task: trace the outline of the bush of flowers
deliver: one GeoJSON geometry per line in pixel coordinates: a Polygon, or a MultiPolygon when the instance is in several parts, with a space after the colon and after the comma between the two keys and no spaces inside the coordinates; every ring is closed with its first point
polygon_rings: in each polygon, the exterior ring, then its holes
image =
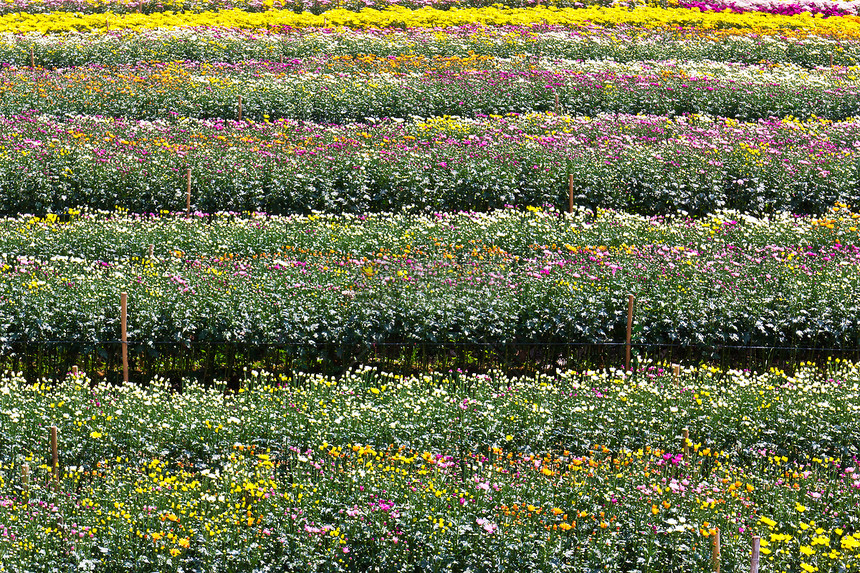
{"type": "Polygon", "coordinates": [[[860,18],[852,15],[830,18],[807,12],[792,16],[775,15],[757,11],[741,13],[702,11],[698,9],[620,6],[611,7],[593,6],[582,8],[549,6],[542,4],[531,7],[513,8],[495,3],[489,7],[437,9],[426,6],[416,9],[395,5],[379,9],[365,8],[359,12],[343,9],[333,9],[317,14],[286,9],[252,13],[242,9],[227,9],[194,13],[155,12],[150,14],[133,13],[119,14],[84,14],[73,12],[54,12],[46,14],[27,14],[18,12],[0,16],[0,33],[37,33],[42,34],[118,30],[139,30],[163,28],[213,26],[246,29],[267,29],[271,27],[316,28],[324,27],[362,29],[369,28],[433,28],[480,24],[490,26],[539,24],[565,26],[597,25],[602,26],[632,26],[661,29],[670,28],[735,29],[751,32],[828,35],[836,38],[856,40],[860,34],[860,18]]]}
{"type": "Polygon", "coordinates": [[[374,343],[570,343],[621,342],[624,338],[628,293],[638,296],[635,342],[642,344],[810,346],[856,348],[860,342],[857,306],[858,215],[839,208],[824,219],[781,216],[761,221],[729,213],[697,220],[686,218],[651,219],[611,213],[563,215],[541,211],[510,209],[489,214],[356,217],[235,218],[225,215],[208,224],[201,215],[188,220],[88,216],[67,224],[55,217],[7,220],[6,261],[0,274],[0,334],[5,344],[61,340],[84,349],[119,338],[119,293],[129,293],[129,335],[136,353],[156,352],[156,342],[225,342],[330,345],[349,353],[374,343]],[[150,259],[147,245],[158,245],[150,259]]]}
{"type": "Polygon", "coordinates": [[[528,26],[493,26],[466,25],[448,28],[426,28],[349,30],[313,29],[248,30],[206,27],[65,34],[0,34],[0,62],[29,67],[32,48],[34,64],[47,68],[61,68],[94,64],[109,65],[135,64],[141,61],[193,61],[238,63],[247,60],[274,60],[328,55],[345,56],[467,56],[471,54],[501,57],[551,55],[570,60],[611,60],[621,62],[648,60],[705,60],[757,64],[763,61],[797,64],[804,67],[856,65],[860,59],[860,42],[797,31],[763,29],[759,31],[698,28],[662,29],[628,26],[605,27],[590,25],[572,27],[550,26],[542,23],[528,26]]]}
{"type": "Polygon", "coordinates": [[[3,571],[93,570],[98,571],[244,571],[267,570],[314,571],[446,571],[470,569],[484,571],[649,571],[710,570],[711,536],[720,530],[722,571],[748,570],[751,536],[760,535],[763,568],[776,571],[854,571],[860,556],[858,396],[860,381],[858,365],[835,360],[822,369],[805,365],[793,374],[774,369],[764,373],[690,366],[676,378],[663,365],[646,363],[636,371],[564,371],[527,378],[452,372],[402,376],[360,366],[340,377],[248,371],[238,394],[189,385],[183,394],[172,393],[157,379],[148,388],[95,386],[84,374],[74,374],[54,387],[7,373],[0,386],[0,501],[3,571]],[[54,481],[47,443],[47,426],[58,426],[59,462],[54,481]],[[29,483],[21,485],[23,464],[29,464],[29,483]]]}
{"type": "Polygon", "coordinates": [[[860,116],[860,76],[855,68],[829,68],[810,70],[792,65],[743,65],[701,61],[616,63],[607,61],[538,61],[534,67],[526,60],[502,60],[490,57],[468,58],[387,59],[375,58],[368,62],[360,57],[299,59],[283,63],[247,62],[236,64],[173,63],[110,68],[99,66],[51,71],[9,68],[0,71],[0,114],[13,115],[35,110],[45,114],[88,114],[143,119],[176,117],[221,118],[236,117],[237,97],[244,97],[244,118],[259,120],[283,117],[329,123],[342,123],[376,117],[393,117],[522,113],[534,111],[560,111],[579,116],[591,116],[604,112],[639,114],[643,113],[675,115],[701,113],[747,120],[776,116],[815,117],[837,120],[860,116]]]}
{"type": "Polygon", "coordinates": [[[647,214],[686,211],[697,215],[728,207],[749,213],[770,213],[783,210],[799,213],[824,213],[837,201],[859,204],[856,122],[798,121],[790,118],[746,123],[700,115],[679,117],[603,115],[592,118],[531,114],[523,116],[380,121],[365,124],[321,125],[286,120],[255,122],[178,120],[149,122],[97,117],[59,118],[31,115],[0,119],[0,203],[4,212],[54,213],[81,205],[111,210],[118,205],[136,212],[182,209],[186,203],[187,168],[191,168],[192,206],[198,211],[263,211],[274,214],[320,211],[361,213],[411,208],[427,211],[499,209],[507,204],[568,206],[569,174],[573,176],[575,204],[591,208],[606,207],[647,214]]]}
{"type": "MultiPolygon", "coordinates": [[[[273,10],[287,10],[299,13],[307,11],[316,15],[332,9],[358,11],[371,7],[380,8],[395,6],[410,9],[416,9],[430,6],[443,11],[454,7],[480,7],[502,5],[513,7],[533,7],[540,3],[536,0],[507,0],[500,2],[485,0],[381,0],[377,2],[373,0],[5,0],[0,6],[0,14],[28,13],[33,14],[68,12],[87,14],[101,14],[105,13],[120,14],[139,13],[152,14],[166,11],[190,13],[228,9],[238,9],[254,12],[273,10]]],[[[609,5],[611,0],[553,0],[551,4],[557,7],[572,7],[581,8],[587,5],[609,5]]],[[[807,11],[831,15],[856,14],[849,3],[840,3],[847,4],[850,8],[809,7],[807,11]]]]}
{"type": "MultiPolygon", "coordinates": [[[[502,5],[510,7],[534,7],[542,4],[536,0],[507,0],[500,2],[485,0],[431,0],[425,1],[405,0],[277,0],[10,0],[5,0],[0,6],[0,14],[70,12],[85,14],[111,13],[115,14],[172,12],[196,12],[225,9],[239,9],[255,12],[276,9],[319,14],[333,8],[360,11],[369,7],[380,8],[395,6],[411,9],[430,7],[442,10],[467,7],[473,8],[502,5]]],[[[805,13],[820,14],[826,17],[858,14],[857,3],[850,1],[793,0],[760,0],[684,2],[673,0],[662,4],[675,7],[694,8],[717,11],[729,10],[739,13],[758,11],[774,14],[795,15],[805,13]]],[[[566,7],[580,8],[590,5],[608,6],[614,4],[625,7],[646,4],[642,2],[614,2],[610,0],[552,0],[548,5],[561,8],[566,7]]]]}
{"type": "Polygon", "coordinates": [[[679,5],[689,8],[698,8],[703,11],[708,10],[718,11],[729,10],[739,13],[754,11],[768,12],[774,14],[793,15],[805,13],[820,14],[826,16],[839,16],[849,14],[858,15],[858,6],[856,2],[807,0],[794,1],[776,0],[731,0],[725,1],[721,0],[687,1],[682,0],[679,5]]]}

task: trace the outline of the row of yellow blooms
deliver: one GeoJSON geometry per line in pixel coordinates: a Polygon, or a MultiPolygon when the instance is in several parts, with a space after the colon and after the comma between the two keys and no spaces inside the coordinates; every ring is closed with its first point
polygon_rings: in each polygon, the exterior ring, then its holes
{"type": "Polygon", "coordinates": [[[625,25],[658,28],[691,27],[703,30],[740,30],[770,35],[788,32],[824,35],[839,39],[860,38],[860,17],[849,16],[825,18],[807,13],[791,16],[776,15],[759,12],[736,13],[726,12],[701,12],[697,9],[643,7],[632,10],[618,7],[560,8],[553,7],[511,8],[495,6],[491,7],[442,10],[430,8],[411,10],[400,7],[391,7],[383,10],[367,9],[357,12],[341,9],[332,10],[319,15],[282,10],[253,13],[237,9],[197,13],[113,14],[81,14],[62,12],[43,14],[12,14],[0,17],[0,33],[54,33],[124,29],[134,30],[188,26],[212,27],[216,26],[255,29],[271,27],[317,27],[380,28],[400,26],[415,27],[440,27],[470,24],[528,26],[538,24],[577,26],[592,24],[607,26],[625,25]]]}

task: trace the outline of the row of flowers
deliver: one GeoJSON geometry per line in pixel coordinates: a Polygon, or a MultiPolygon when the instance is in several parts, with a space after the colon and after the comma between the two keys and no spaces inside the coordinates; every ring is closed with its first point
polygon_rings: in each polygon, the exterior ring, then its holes
{"type": "MultiPolygon", "coordinates": [[[[168,11],[193,13],[229,9],[239,9],[251,12],[260,12],[270,10],[286,10],[319,14],[332,9],[343,9],[357,11],[368,8],[382,8],[393,6],[416,9],[429,6],[441,10],[456,8],[502,5],[513,7],[529,7],[541,4],[562,7],[582,8],[588,5],[609,5],[612,0],[552,0],[540,2],[536,0],[506,0],[502,2],[483,0],[266,0],[3,0],[0,4],[0,14],[13,14],[17,13],[34,14],[69,12],[84,14],[120,14],[139,13],[150,14],[168,11]]],[[[814,14],[835,15],[856,14],[849,3],[841,2],[819,6],[809,2],[805,10],[785,11],[792,14],[806,11],[814,14]]],[[[763,11],[774,12],[769,5],[761,5],[763,11]]]]}
{"type": "Polygon", "coordinates": [[[532,209],[481,216],[462,230],[444,216],[407,218],[389,224],[359,223],[353,218],[262,219],[190,230],[180,224],[118,223],[88,218],[79,223],[61,223],[59,218],[13,222],[0,280],[0,322],[4,344],[61,339],[82,348],[119,338],[119,292],[128,292],[130,313],[129,330],[135,353],[143,355],[163,341],[279,343],[340,347],[345,354],[373,343],[513,343],[595,343],[624,341],[628,293],[638,296],[635,341],[640,344],[813,346],[855,348],[859,345],[857,215],[840,209],[829,218],[796,222],[789,218],[746,224],[730,218],[646,220],[622,216],[589,226],[587,213],[574,218],[532,209]],[[211,252],[180,249],[209,230],[211,252]],[[118,236],[116,257],[84,258],[118,236]],[[591,239],[615,225],[614,241],[595,245],[579,241],[580,234],[591,239]],[[327,249],[320,243],[335,234],[343,236],[327,249]],[[161,241],[150,258],[147,241],[161,241]],[[31,243],[34,253],[55,251],[50,257],[27,254],[31,243]],[[81,243],[75,255],[58,254],[75,248],[68,242],[81,243]],[[316,244],[301,234],[320,234],[316,244]],[[675,239],[652,242],[656,235],[675,239]],[[554,227],[559,235],[549,242],[554,227]]]}
{"type": "Polygon", "coordinates": [[[809,68],[821,66],[854,66],[860,62],[860,43],[815,35],[796,36],[779,29],[777,34],[737,34],[730,31],[692,28],[663,30],[628,26],[612,27],[585,26],[573,28],[538,24],[531,26],[511,26],[491,27],[467,25],[443,29],[420,28],[371,30],[283,29],[277,31],[247,30],[201,27],[54,35],[28,34],[0,34],[0,61],[20,68],[30,66],[57,68],[97,64],[110,66],[148,62],[192,61],[237,63],[248,60],[278,60],[322,56],[374,56],[383,58],[393,56],[453,57],[480,56],[534,58],[549,55],[570,60],[611,60],[621,62],[648,60],[704,60],[756,64],[763,62],[790,63],[809,68]]]}
{"type": "MultiPolygon", "coordinates": [[[[542,5],[580,8],[590,5],[616,5],[633,7],[645,2],[601,0],[507,0],[503,2],[492,2],[487,0],[272,0],[3,0],[0,4],[0,14],[24,13],[35,14],[58,12],[73,12],[85,14],[104,13],[124,14],[128,13],[191,12],[226,9],[239,9],[255,12],[275,9],[318,14],[337,8],[358,11],[371,7],[378,8],[397,6],[413,9],[429,6],[439,9],[491,6],[501,4],[511,7],[532,7],[542,5]]],[[[805,13],[831,16],[858,15],[857,2],[842,0],[730,0],[679,1],[663,2],[676,7],[695,8],[703,11],[764,12],[773,14],[794,15],[805,13]]]]}
{"type": "MultiPolygon", "coordinates": [[[[36,14],[56,12],[97,13],[154,13],[167,11],[180,12],[196,12],[225,9],[239,9],[255,12],[276,9],[319,14],[327,10],[338,8],[359,11],[369,7],[382,8],[394,5],[414,9],[430,6],[439,9],[491,6],[501,4],[511,7],[533,7],[542,4],[551,6],[580,8],[590,5],[608,6],[613,4],[632,7],[645,2],[601,0],[551,0],[543,2],[536,0],[507,0],[503,2],[492,2],[488,0],[266,0],[3,0],[0,4],[0,14],[23,13],[36,14]]],[[[858,15],[857,2],[842,0],[730,0],[679,1],[673,0],[665,4],[680,7],[717,11],[729,10],[739,13],[760,11],[773,14],[792,15],[806,13],[830,16],[858,15]]]]}
{"type": "Polygon", "coordinates": [[[189,384],[183,394],[170,393],[158,379],[149,388],[94,386],[86,375],[71,375],[58,386],[26,383],[20,376],[6,375],[0,386],[2,456],[0,460],[0,546],[6,571],[47,571],[56,566],[111,572],[126,562],[139,571],[176,571],[198,566],[218,571],[228,559],[232,571],[250,571],[272,566],[302,570],[359,571],[385,562],[385,571],[436,570],[493,561],[495,571],[632,571],[709,570],[712,536],[720,530],[722,570],[748,568],[752,535],[760,535],[762,562],[769,570],[838,572],[857,568],[860,551],[857,409],[860,375],[857,365],[833,360],[822,370],[807,365],[790,375],[776,369],[760,374],[703,367],[686,369],[676,378],[665,365],[647,364],[637,371],[566,371],[528,378],[450,373],[401,376],[362,366],[339,377],[247,372],[241,392],[230,394],[189,384]],[[58,426],[60,461],[56,488],[45,465],[47,426],[58,426]],[[20,483],[23,463],[31,470],[26,488],[20,483]]]}
{"type": "Polygon", "coordinates": [[[571,178],[574,204],[653,214],[684,210],[698,215],[726,207],[757,214],[778,211],[823,213],[837,201],[858,205],[858,123],[852,122],[773,120],[746,123],[705,116],[602,116],[587,118],[535,114],[470,120],[447,118],[327,126],[283,120],[262,123],[188,120],[145,122],[86,117],[63,119],[32,115],[3,118],[0,134],[0,202],[5,213],[58,211],[82,205],[109,210],[118,205],[139,212],[185,209],[190,168],[191,208],[203,211],[263,211],[276,214],[318,211],[359,213],[396,210],[408,206],[420,210],[483,210],[512,204],[568,207],[571,178]]]}
{"type": "Polygon", "coordinates": [[[648,217],[600,209],[594,212],[583,210],[562,214],[533,207],[522,210],[511,208],[482,213],[472,212],[418,214],[392,213],[353,215],[318,214],[286,216],[229,213],[197,214],[190,218],[173,214],[132,214],[122,211],[105,212],[73,211],[60,215],[37,216],[27,215],[0,219],[0,252],[25,257],[43,260],[71,259],[80,262],[140,260],[149,257],[149,245],[153,245],[153,260],[180,258],[194,260],[203,258],[248,259],[289,251],[291,260],[313,264],[330,259],[376,260],[381,257],[427,262],[446,260],[462,265],[491,261],[503,263],[552,257],[561,252],[623,250],[627,245],[679,247],[703,253],[724,250],[728,244],[751,252],[779,244],[805,246],[814,251],[856,242],[860,216],[844,206],[836,206],[822,217],[781,214],[758,219],[738,212],[723,211],[696,219],[682,214],[648,217]]]}
{"type": "Polygon", "coordinates": [[[676,4],[689,8],[697,8],[703,11],[711,10],[716,11],[730,10],[734,12],[741,13],[752,11],[759,11],[773,14],[792,15],[800,14],[805,12],[827,16],[858,15],[858,4],[852,1],[834,0],[717,0],[681,0],[676,4]]]}
{"type": "Polygon", "coordinates": [[[694,27],[703,29],[738,28],[753,32],[801,31],[807,33],[830,35],[843,39],[856,39],[860,33],[860,18],[851,15],[835,18],[827,18],[807,12],[792,16],[776,15],[763,12],[702,12],[696,9],[645,7],[634,8],[593,6],[584,8],[561,8],[539,4],[533,7],[515,8],[495,4],[486,7],[438,9],[427,7],[412,10],[396,5],[380,9],[367,8],[358,12],[342,9],[332,9],[319,14],[289,10],[273,10],[256,13],[238,9],[187,13],[160,12],[149,14],[85,14],[66,12],[39,14],[14,13],[0,16],[0,33],[25,33],[34,32],[42,34],[120,29],[136,30],[162,28],[212,26],[251,29],[279,28],[285,26],[299,28],[316,27],[376,28],[445,27],[475,24],[492,25],[527,25],[539,24],[569,26],[592,24],[602,26],[629,25],[652,28],[694,27]]]}
{"type": "Polygon", "coordinates": [[[822,68],[811,70],[792,65],[744,65],[694,61],[637,63],[508,60],[489,57],[420,57],[370,58],[354,57],[294,59],[286,62],[245,62],[238,64],[181,63],[139,65],[119,68],[85,67],[52,71],[10,68],[0,71],[0,113],[7,116],[34,110],[44,114],[84,114],[146,119],[175,117],[238,118],[238,97],[243,96],[243,118],[259,120],[282,117],[339,124],[374,117],[393,117],[521,113],[543,111],[591,116],[602,112],[664,114],[704,113],[747,120],[773,116],[818,117],[837,120],[860,116],[860,74],[856,68],[822,68]]]}

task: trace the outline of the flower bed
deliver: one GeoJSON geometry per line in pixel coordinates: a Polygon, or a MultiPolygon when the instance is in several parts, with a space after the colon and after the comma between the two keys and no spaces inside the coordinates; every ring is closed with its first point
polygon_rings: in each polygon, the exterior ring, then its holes
{"type": "Polygon", "coordinates": [[[0,321],[6,343],[60,340],[86,346],[118,338],[118,293],[129,292],[129,335],[141,352],[157,341],[276,343],[302,343],[348,349],[377,342],[536,343],[623,342],[628,293],[638,296],[636,342],[645,344],[810,346],[856,348],[860,345],[857,304],[859,284],[854,270],[860,261],[856,215],[842,210],[825,219],[780,218],[745,222],[729,215],[701,220],[670,218],[664,221],[604,213],[594,222],[586,212],[574,217],[511,210],[482,215],[357,218],[223,219],[216,224],[170,219],[86,219],[73,223],[31,220],[5,221],[10,236],[3,249],[28,255],[9,256],[0,276],[0,321]],[[159,245],[150,260],[147,244],[159,245]],[[51,312],[56,307],[74,309],[66,313],[51,312]]]}
{"type": "Polygon", "coordinates": [[[836,36],[818,35],[806,30],[770,30],[714,29],[697,27],[658,29],[636,26],[598,26],[586,24],[569,28],[538,23],[533,25],[495,26],[464,25],[446,28],[369,29],[363,30],[302,29],[258,30],[206,27],[65,34],[0,34],[0,61],[21,67],[30,66],[30,50],[33,49],[33,63],[46,69],[98,64],[109,66],[135,64],[142,61],[182,61],[236,63],[248,60],[273,61],[320,56],[454,56],[464,58],[471,54],[499,57],[527,56],[533,58],[549,55],[570,60],[611,60],[619,62],[675,59],[681,61],[703,60],[756,64],[766,61],[773,63],[792,63],[803,67],[856,65],[860,60],[860,42],[836,36]]]}
{"type": "Polygon", "coordinates": [[[574,203],[588,208],[605,207],[648,214],[684,211],[698,215],[728,207],[750,213],[794,212],[824,214],[838,201],[859,204],[856,122],[773,120],[745,123],[723,118],[605,115],[592,118],[557,117],[535,114],[523,116],[403,121],[388,120],[370,124],[320,125],[292,121],[252,122],[175,120],[155,122],[83,117],[66,119],[29,115],[0,119],[0,204],[6,213],[61,211],[83,205],[110,210],[118,205],[136,212],[183,209],[186,202],[188,167],[191,171],[192,207],[204,211],[263,211],[274,214],[319,211],[360,213],[408,208],[427,211],[501,208],[507,204],[568,206],[570,178],[573,174],[574,203]]]}
{"type": "Polygon", "coordinates": [[[491,57],[417,60],[411,58],[366,60],[360,57],[285,62],[250,62],[239,64],[157,64],[106,69],[100,66],[51,71],[9,68],[0,72],[0,113],[11,115],[35,110],[45,114],[83,114],[145,119],[177,117],[220,118],[238,117],[237,97],[244,97],[243,119],[290,118],[329,123],[343,123],[375,117],[393,117],[524,113],[534,111],[555,111],[583,117],[608,112],[631,114],[649,113],[675,115],[701,113],[745,120],[787,116],[841,120],[860,115],[860,81],[854,68],[808,70],[794,66],[753,66],[704,62],[654,62],[622,64],[611,62],[536,62],[500,60],[491,57]]]}
{"type": "Polygon", "coordinates": [[[358,12],[342,9],[328,10],[320,14],[287,10],[274,10],[254,13],[239,9],[186,13],[160,12],[149,14],[130,13],[115,15],[60,12],[45,14],[14,13],[0,16],[0,33],[23,33],[36,32],[40,34],[115,30],[119,29],[138,30],[181,27],[212,26],[246,29],[263,29],[287,26],[297,28],[345,27],[354,29],[377,28],[445,27],[480,24],[489,26],[538,24],[568,26],[591,24],[602,26],[623,26],[628,25],[659,29],[689,27],[708,29],[721,28],[743,29],[749,32],[819,34],[856,40],[860,31],[860,18],[850,15],[828,18],[806,12],[798,15],[785,16],[758,12],[732,13],[728,10],[721,12],[702,12],[698,9],[643,7],[638,8],[593,6],[585,8],[560,8],[542,5],[522,8],[512,8],[497,4],[489,7],[438,9],[427,7],[411,10],[398,5],[380,9],[367,8],[358,12]]]}
{"type": "Polygon", "coordinates": [[[236,570],[262,568],[359,570],[384,564],[387,571],[465,567],[492,561],[494,570],[581,571],[588,569],[672,571],[709,569],[712,534],[721,531],[721,569],[738,572],[748,567],[751,537],[761,535],[762,566],[776,570],[853,570],[858,564],[860,536],[854,517],[858,503],[858,436],[856,422],[860,375],[855,364],[831,361],[824,372],[806,366],[793,375],[776,370],[761,375],[703,367],[685,369],[678,379],[660,365],[647,365],[631,376],[619,372],[565,371],[530,379],[437,372],[410,378],[361,367],[337,378],[298,374],[288,377],[248,371],[241,393],[231,395],[190,385],[183,394],[173,394],[159,386],[90,387],[88,378],[73,375],[55,389],[7,376],[0,387],[2,461],[0,546],[6,567],[40,571],[44,553],[52,553],[51,564],[97,570],[173,571],[195,566],[218,571],[227,559],[236,570]],[[60,463],[57,494],[45,464],[47,426],[58,425],[60,463]],[[27,491],[19,485],[22,463],[31,467],[27,491]]]}

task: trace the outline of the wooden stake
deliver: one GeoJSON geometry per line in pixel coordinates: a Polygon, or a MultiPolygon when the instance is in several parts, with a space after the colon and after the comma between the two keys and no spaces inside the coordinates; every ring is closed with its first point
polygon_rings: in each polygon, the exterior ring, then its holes
{"type": "Polygon", "coordinates": [[[79,369],[77,365],[73,365],[71,369],[71,372],[73,377],[77,377],[79,372],[79,369]]]}
{"type": "Polygon", "coordinates": [[[58,488],[59,475],[58,466],[58,431],[56,426],[51,426],[49,430],[52,476],[56,490],[58,488]]]}
{"type": "Polygon", "coordinates": [[[635,301],[635,296],[631,294],[628,298],[627,330],[626,335],[625,364],[625,370],[629,372],[630,371],[631,353],[632,328],[634,303],[635,301]]]}
{"type": "Polygon", "coordinates": [[[684,427],[682,431],[683,449],[683,454],[686,459],[689,455],[689,429],[684,427]]]}
{"type": "Polygon", "coordinates": [[[21,468],[21,484],[25,497],[29,492],[29,475],[30,471],[29,464],[24,463],[21,468]]]}
{"type": "Polygon", "coordinates": [[[242,97],[240,94],[238,97],[238,121],[242,121],[242,97]]]}
{"type": "Polygon", "coordinates": [[[148,249],[148,258],[151,259],[153,258],[154,248],[154,244],[149,244],[148,249]]]}
{"type": "Polygon", "coordinates": [[[573,214],[574,204],[574,175],[570,173],[569,178],[569,213],[573,214]]]}
{"type": "Polygon", "coordinates": [[[120,294],[121,300],[121,336],[122,352],[123,374],[123,380],[126,384],[129,380],[128,355],[127,324],[127,293],[123,292],[120,294]]]}
{"type": "Polygon", "coordinates": [[[680,375],[680,365],[678,364],[673,364],[672,366],[673,376],[677,379],[680,375]]]}
{"type": "Polygon", "coordinates": [[[191,168],[188,168],[186,176],[187,182],[186,205],[186,210],[187,216],[190,216],[191,204],[191,168]]]}
{"type": "Polygon", "coordinates": [[[752,548],[750,568],[750,573],[759,573],[760,546],[760,536],[752,536],[752,548]]]}
{"type": "Polygon", "coordinates": [[[30,67],[34,69],[35,68],[34,53],[34,48],[32,44],[31,43],[30,50],[30,67]]]}
{"type": "Polygon", "coordinates": [[[714,573],[720,573],[720,532],[717,528],[715,532],[712,536],[712,569],[714,573]]]}

